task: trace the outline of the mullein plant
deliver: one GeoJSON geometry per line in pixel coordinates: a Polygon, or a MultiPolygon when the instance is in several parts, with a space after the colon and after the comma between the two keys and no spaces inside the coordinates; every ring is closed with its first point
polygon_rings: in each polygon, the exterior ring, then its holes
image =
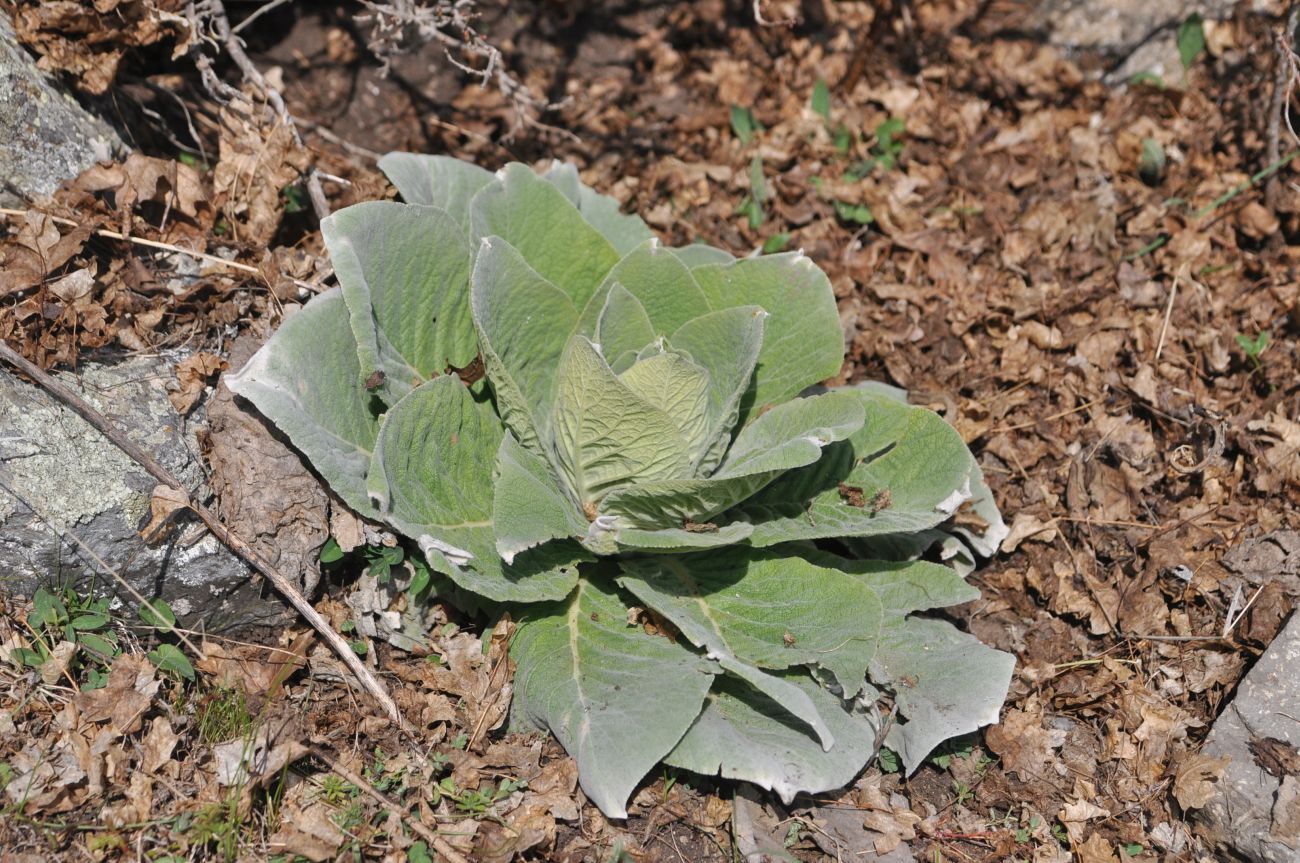
{"type": "Polygon", "coordinates": [[[997,720],[1014,659],[922,611],[968,602],[979,594],[963,580],[977,555],[993,554],[1007,529],[964,441],[939,417],[881,384],[822,389],[844,362],[844,343],[830,281],[802,252],[740,258],[706,245],[664,248],[643,221],[581,183],[574,167],[560,164],[541,174],[517,163],[495,173],[446,157],[393,153],[379,163],[405,200],[361,203],[329,216],[321,226],[339,283],[294,313],[228,385],[283,431],[348,506],[414,542],[451,592],[519,621],[510,652],[517,665],[511,728],[550,730],[577,761],[583,791],[609,817],[624,817],[630,792],[657,763],[754,783],[782,795],[831,790],[851,781],[884,742],[910,772],[942,741],[997,720]],[[892,704],[894,722],[882,722],[881,699],[892,704]]]}

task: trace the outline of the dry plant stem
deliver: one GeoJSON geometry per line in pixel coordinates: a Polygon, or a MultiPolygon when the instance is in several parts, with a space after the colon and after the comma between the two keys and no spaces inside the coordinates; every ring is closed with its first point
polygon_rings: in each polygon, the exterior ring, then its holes
{"type": "Polygon", "coordinates": [[[1183,266],[1175,276],[1170,291],[1154,356],[1154,362],[1159,363],[1165,342],[1172,310],[1177,294],[1179,280],[1185,270],[1183,266]]]}
{"type": "MultiPolygon", "coordinates": [[[[1293,3],[1287,15],[1283,31],[1278,35],[1275,79],[1269,113],[1269,122],[1266,158],[1270,164],[1277,161],[1281,154],[1281,127],[1284,114],[1290,129],[1289,103],[1296,84],[1296,57],[1292,44],[1300,17],[1300,3],[1293,3]]],[[[1269,177],[1265,190],[1265,199],[1270,208],[1276,209],[1279,184],[1278,177],[1269,177]]],[[[1295,138],[1294,130],[1290,133],[1295,138]]]]}
{"type": "Polygon", "coordinates": [[[390,695],[347,643],[310,604],[290,580],[245,541],[222,524],[211,511],[191,498],[188,490],[150,455],[129,439],[106,418],[74,392],[14,351],[6,342],[0,341],[0,358],[22,372],[81,416],[161,483],[185,495],[189,509],[196,513],[212,533],[225,545],[249,563],[269,580],[274,586],[325,640],[357,678],[362,687],[374,697],[396,725],[404,727],[404,721],[390,695]]]}
{"type": "MultiPolygon", "coordinates": [[[[193,258],[229,269],[257,276],[263,275],[258,268],[205,253],[193,251],[177,245],[151,240],[105,229],[94,229],[93,235],[105,238],[124,241],[142,246],[186,255],[193,258]]],[[[38,213],[58,224],[76,228],[79,224],[74,220],[53,216],[37,211],[6,208],[0,208],[0,216],[24,217],[31,213],[38,213]]],[[[322,287],[297,279],[290,279],[293,284],[312,293],[319,293],[322,287]]]]}
{"type": "MultiPolygon", "coordinates": [[[[201,13],[206,13],[225,49],[240,70],[244,78],[261,91],[281,121],[290,131],[297,147],[306,151],[303,141],[292,116],[288,110],[279,91],[269,85],[260,71],[248,56],[240,39],[232,29],[223,3],[219,0],[205,0],[195,5],[201,13]]],[[[324,194],[320,179],[313,164],[306,172],[306,185],[317,219],[323,219],[330,214],[330,208],[324,194]]]]}
{"type": "Polygon", "coordinates": [[[410,829],[428,842],[438,854],[451,863],[469,863],[468,859],[461,854],[434,831],[407,813],[404,807],[388,798],[362,777],[350,770],[317,746],[313,746],[310,750],[312,755],[327,765],[331,771],[361,790],[390,812],[394,812],[410,829]]]}

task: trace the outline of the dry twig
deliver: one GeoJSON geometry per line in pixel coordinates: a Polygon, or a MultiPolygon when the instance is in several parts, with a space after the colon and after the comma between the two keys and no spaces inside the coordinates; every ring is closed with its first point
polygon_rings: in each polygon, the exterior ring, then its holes
{"type": "MultiPolygon", "coordinates": [[[[244,78],[261,92],[281,122],[288,128],[297,147],[308,153],[293,117],[289,112],[279,91],[270,85],[245,51],[243,43],[231,26],[222,0],[198,0],[187,5],[186,14],[193,32],[197,34],[207,29],[204,25],[209,25],[230,57],[239,68],[244,78]]],[[[219,98],[219,94],[232,95],[230,87],[218,78],[212,68],[211,60],[196,46],[192,51],[204,83],[214,98],[219,98]]],[[[314,165],[309,166],[305,174],[306,185],[317,219],[323,219],[330,214],[330,208],[322,187],[320,177],[314,165]]],[[[195,46],[203,44],[202,40],[195,39],[195,46]]],[[[254,14],[261,14],[265,7],[254,14]]]]}
{"type": "MultiPolygon", "coordinates": [[[[261,277],[263,273],[256,267],[205,253],[192,250],[176,245],[134,236],[106,229],[94,229],[93,235],[109,239],[119,240],[146,247],[181,254],[228,269],[261,277]]],[[[321,286],[297,279],[289,279],[293,284],[312,293],[318,293],[322,290],[321,286]]],[[[23,217],[33,211],[0,207],[0,216],[23,217]]],[[[69,227],[77,227],[79,223],[73,220],[40,213],[52,222],[69,227]]]]}
{"type": "MultiPolygon", "coordinates": [[[[541,122],[537,115],[560,107],[564,102],[553,103],[539,97],[507,70],[500,50],[483,36],[474,25],[474,3],[463,0],[386,0],[361,0],[370,13],[356,16],[357,22],[373,24],[372,34],[367,47],[383,64],[381,74],[387,75],[392,58],[407,51],[408,32],[415,32],[421,44],[431,42],[442,46],[447,61],[463,72],[479,79],[483,87],[493,84],[512,103],[514,110],[513,125],[503,138],[509,142],[526,126],[563,134],[579,144],[580,140],[574,133],[541,122]]],[[[450,125],[434,118],[439,125],[450,125]]]]}

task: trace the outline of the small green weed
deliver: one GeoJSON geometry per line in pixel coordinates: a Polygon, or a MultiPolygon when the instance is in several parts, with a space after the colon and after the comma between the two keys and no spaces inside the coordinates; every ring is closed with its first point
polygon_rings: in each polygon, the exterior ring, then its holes
{"type": "Polygon", "coordinates": [[[197,724],[200,740],[205,743],[218,743],[236,739],[251,731],[255,723],[255,718],[249,711],[244,692],[236,687],[219,686],[200,699],[197,710],[197,724]]]}
{"type": "Polygon", "coordinates": [[[10,654],[11,661],[40,670],[53,657],[56,646],[62,642],[73,643],[77,648],[72,658],[62,657],[60,661],[67,661],[67,671],[83,690],[100,688],[107,683],[107,667],[121,651],[120,640],[111,626],[108,598],[93,599],[79,594],[69,587],[53,591],[38,587],[32,601],[32,609],[26,617],[32,648],[15,648],[10,654]]]}
{"type": "Polygon", "coordinates": [[[434,863],[434,858],[431,853],[426,842],[422,840],[413,843],[407,851],[406,859],[406,863],[434,863]]]}
{"type": "Polygon", "coordinates": [[[356,798],[359,793],[359,789],[345,780],[333,774],[327,774],[322,781],[321,795],[323,800],[333,806],[339,806],[346,802],[356,798]]]}
{"type": "Polygon", "coordinates": [[[1138,171],[1140,179],[1149,186],[1155,186],[1162,180],[1166,167],[1166,154],[1160,143],[1153,138],[1148,137],[1143,139],[1141,153],[1139,160],[1138,171]]]}
{"type": "Polygon", "coordinates": [[[1167,87],[1163,78],[1154,72],[1148,70],[1144,70],[1134,74],[1129,78],[1127,83],[1132,87],[1149,86],[1159,90],[1163,90],[1167,87]]]}
{"type": "Polygon", "coordinates": [[[1206,43],[1202,16],[1198,13],[1194,12],[1180,24],[1177,32],[1176,41],[1180,57],[1184,71],[1189,70],[1197,58],[1206,49],[1206,43]]]}
{"type": "Polygon", "coordinates": [[[782,252],[788,247],[791,237],[790,233],[786,232],[779,232],[768,237],[764,242],[762,248],[762,254],[772,254],[782,252]]]}
{"type": "Polygon", "coordinates": [[[869,157],[851,167],[846,174],[846,178],[855,181],[865,177],[878,167],[883,171],[888,171],[895,167],[904,147],[905,122],[900,118],[891,118],[882,122],[877,128],[875,134],[875,143],[869,148],[869,157]]]}
{"type": "Polygon", "coordinates": [[[450,801],[459,810],[467,814],[482,815],[494,804],[506,798],[515,791],[526,787],[527,783],[522,780],[516,781],[506,778],[498,785],[489,782],[476,789],[460,789],[451,777],[445,777],[433,786],[432,802],[435,806],[444,798],[450,801]]]}
{"type": "Polygon", "coordinates": [[[1235,335],[1236,342],[1252,365],[1254,372],[1263,372],[1262,355],[1269,345],[1269,330],[1261,330],[1253,339],[1241,333],[1235,335]]]}
{"type": "Polygon", "coordinates": [[[732,105],[730,111],[730,121],[733,132],[743,146],[748,146],[753,140],[756,132],[763,130],[763,126],[754,116],[751,109],[737,105],[732,105]]]}
{"type": "Polygon", "coordinates": [[[751,158],[750,171],[750,193],[737,208],[737,214],[746,216],[751,230],[757,230],[764,220],[764,212],[762,203],[768,196],[761,157],[756,154],[751,158]]]}
{"type": "Polygon", "coordinates": [[[946,741],[927,759],[934,765],[945,770],[949,768],[953,757],[965,759],[972,755],[977,736],[973,734],[968,734],[946,741]]]}

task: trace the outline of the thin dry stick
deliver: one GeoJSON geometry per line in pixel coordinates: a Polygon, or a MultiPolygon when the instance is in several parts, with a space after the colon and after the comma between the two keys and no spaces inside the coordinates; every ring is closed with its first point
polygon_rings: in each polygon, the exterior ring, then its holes
{"type": "Polygon", "coordinates": [[[1163,320],[1154,357],[1155,362],[1158,363],[1163,349],[1174,303],[1177,293],[1179,281],[1185,268],[1180,268],[1179,272],[1175,274],[1163,318],[1163,320]]]}
{"type": "MultiPolygon", "coordinates": [[[[105,238],[119,240],[142,246],[181,254],[229,269],[261,277],[262,273],[258,268],[205,253],[195,251],[176,245],[134,236],[106,229],[93,229],[93,235],[105,238]]],[[[0,216],[23,217],[35,212],[55,223],[70,227],[78,227],[79,223],[74,220],[54,216],[37,211],[6,208],[0,208],[0,216]]],[[[294,285],[314,293],[321,292],[321,286],[296,279],[290,279],[294,285]]]]}
{"type": "MultiPolygon", "coordinates": [[[[289,112],[279,91],[270,85],[257,67],[248,56],[241,40],[232,29],[223,3],[219,0],[205,0],[197,5],[211,22],[225,49],[240,70],[244,78],[260,90],[280,119],[289,130],[297,148],[307,151],[292,115],[289,112]]],[[[305,176],[309,196],[318,219],[323,219],[330,215],[330,208],[314,165],[307,169],[305,176]]]]}
{"type": "Polygon", "coordinates": [[[404,807],[384,795],[362,777],[350,770],[319,747],[313,746],[309,749],[312,755],[327,765],[331,771],[366,793],[387,810],[397,814],[400,819],[416,833],[426,840],[436,851],[450,863],[469,863],[467,859],[441,837],[407,812],[404,807]]]}
{"type": "MultiPolygon", "coordinates": [[[[1287,16],[1283,31],[1278,34],[1275,77],[1269,113],[1269,122],[1266,153],[1266,159],[1270,164],[1281,156],[1281,138],[1280,129],[1284,115],[1288,128],[1295,137],[1290,120],[1290,99],[1296,83],[1296,56],[1291,44],[1300,20],[1300,3],[1293,3],[1287,16]]],[[[1265,191],[1265,199],[1271,208],[1276,209],[1278,190],[1278,177],[1269,178],[1265,191]]]]}
{"type": "Polygon", "coordinates": [[[181,483],[151,456],[129,439],[106,418],[77,394],[17,353],[5,341],[0,341],[0,358],[18,369],[81,416],[161,483],[184,495],[189,509],[196,513],[208,528],[221,542],[263,574],[290,603],[325,640],[357,678],[363,688],[375,698],[396,725],[405,728],[405,723],[392,698],[348,644],[310,604],[291,581],[245,541],[222,524],[211,511],[193,499],[181,483]]]}

